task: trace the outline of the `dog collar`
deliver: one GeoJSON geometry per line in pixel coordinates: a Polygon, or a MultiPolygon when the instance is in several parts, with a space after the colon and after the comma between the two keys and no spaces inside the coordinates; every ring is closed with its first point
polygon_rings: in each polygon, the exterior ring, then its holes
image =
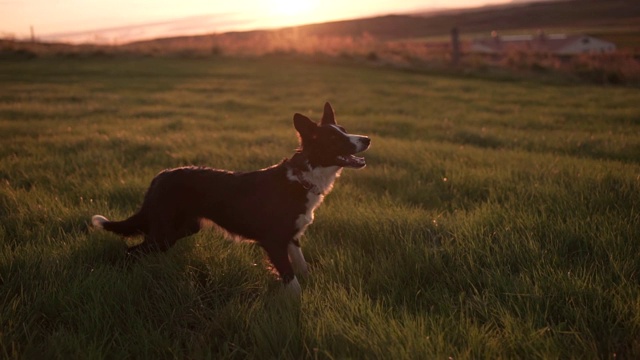
{"type": "Polygon", "coordinates": [[[301,184],[304,189],[316,195],[324,195],[324,192],[319,190],[317,186],[305,179],[303,171],[298,168],[291,168],[292,172],[295,177],[296,177],[297,181],[301,184]]]}
{"type": "Polygon", "coordinates": [[[312,170],[307,157],[303,152],[296,152],[292,158],[288,161],[288,166],[298,183],[300,183],[304,189],[316,195],[325,195],[323,189],[319,188],[314,184],[306,179],[304,175],[304,170],[312,170]]]}

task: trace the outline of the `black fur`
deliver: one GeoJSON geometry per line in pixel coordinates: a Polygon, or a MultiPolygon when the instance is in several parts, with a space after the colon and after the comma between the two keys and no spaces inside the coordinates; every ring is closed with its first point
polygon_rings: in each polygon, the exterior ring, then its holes
{"type": "Polygon", "coordinates": [[[263,247],[285,283],[293,279],[294,275],[288,252],[289,244],[299,247],[298,237],[311,221],[302,215],[311,213],[330,189],[333,181],[343,166],[364,167],[364,159],[353,157],[355,152],[367,150],[370,141],[367,137],[346,134],[342,128],[335,125],[333,110],[327,102],[320,126],[299,113],[294,116],[294,124],[300,136],[300,148],[293,157],[269,168],[250,172],[232,172],[203,167],[183,167],[162,171],[152,181],[139,211],[128,219],[121,221],[109,221],[100,216],[94,216],[94,224],[122,236],[144,235],[144,240],[140,245],[130,248],[130,252],[143,253],[168,250],[179,239],[199,232],[201,219],[209,219],[232,235],[255,241],[263,247]],[[320,169],[329,169],[322,172],[330,175],[326,188],[318,188],[312,181],[320,169]]]}

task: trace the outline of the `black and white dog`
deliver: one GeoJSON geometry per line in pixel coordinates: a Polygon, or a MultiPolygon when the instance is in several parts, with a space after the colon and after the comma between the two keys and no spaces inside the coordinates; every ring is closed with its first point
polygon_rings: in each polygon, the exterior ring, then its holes
{"type": "Polygon", "coordinates": [[[331,190],[334,182],[344,167],[361,168],[365,166],[365,159],[353,155],[367,150],[371,140],[365,136],[348,134],[343,127],[336,124],[334,112],[330,104],[326,103],[320,125],[297,112],[294,116],[294,125],[300,137],[300,147],[292,158],[268,168],[251,172],[233,172],[201,167],[181,167],[160,172],[152,181],[139,211],[124,221],[110,221],[100,214],[92,217],[92,225],[122,236],[144,235],[144,242],[139,245],[129,248],[129,252],[165,251],[179,239],[200,231],[202,221],[210,220],[232,235],[255,241],[263,247],[273,265],[280,275],[286,288],[300,294],[300,286],[294,272],[294,268],[299,275],[307,275],[307,265],[300,248],[299,240],[306,228],[314,220],[314,211],[331,190]]]}

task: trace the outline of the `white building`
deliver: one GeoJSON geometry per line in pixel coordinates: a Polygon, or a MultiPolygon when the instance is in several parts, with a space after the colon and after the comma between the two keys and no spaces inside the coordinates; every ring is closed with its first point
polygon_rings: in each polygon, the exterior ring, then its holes
{"type": "Polygon", "coordinates": [[[471,51],[481,53],[494,54],[512,51],[524,51],[544,53],[550,53],[560,55],[572,55],[586,53],[610,53],[616,51],[616,44],[586,35],[546,34],[542,33],[536,36],[528,35],[500,36],[494,32],[491,39],[474,40],[471,46],[471,51]]]}

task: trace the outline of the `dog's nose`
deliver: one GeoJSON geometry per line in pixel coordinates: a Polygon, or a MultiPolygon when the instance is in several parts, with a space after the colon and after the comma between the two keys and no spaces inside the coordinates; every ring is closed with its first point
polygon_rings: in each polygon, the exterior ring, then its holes
{"type": "Polygon", "coordinates": [[[366,137],[362,137],[360,140],[365,146],[369,147],[369,146],[371,142],[370,138],[366,137]]]}

